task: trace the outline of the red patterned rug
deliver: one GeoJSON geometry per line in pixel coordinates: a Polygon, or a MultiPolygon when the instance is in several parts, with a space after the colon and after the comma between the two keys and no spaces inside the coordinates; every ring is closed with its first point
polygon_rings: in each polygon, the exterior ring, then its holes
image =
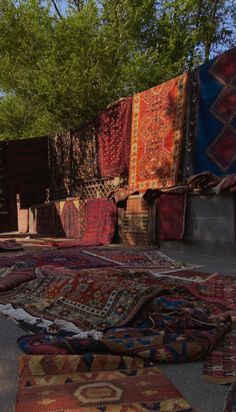
{"type": "Polygon", "coordinates": [[[115,233],[115,229],[117,221],[117,208],[114,202],[111,200],[103,198],[92,198],[86,200],[86,221],[84,231],[84,235],[82,239],[77,241],[61,241],[51,243],[56,247],[61,248],[83,246],[91,246],[102,245],[111,243],[115,233]]]}
{"type": "Polygon", "coordinates": [[[193,411],[190,405],[173,385],[158,368],[152,367],[139,369],[133,367],[134,361],[130,360],[130,366],[127,358],[123,363],[126,367],[119,368],[116,361],[114,368],[106,368],[106,361],[98,356],[92,360],[93,365],[86,370],[85,363],[81,364],[81,356],[22,356],[20,362],[20,371],[19,386],[15,412],[21,412],[30,411],[35,412],[82,411],[99,412],[129,412],[147,411],[174,412],[189,412],[193,411]]]}
{"type": "Polygon", "coordinates": [[[84,231],[86,208],[85,200],[82,200],[78,198],[68,200],[60,201],[55,201],[55,222],[56,232],[55,230],[56,235],[61,236],[71,237],[77,239],[81,239],[84,233],[84,231]]]}
{"type": "Polygon", "coordinates": [[[185,227],[185,221],[186,199],[187,201],[186,195],[182,194],[177,194],[173,195],[169,194],[161,194],[156,201],[157,213],[158,228],[159,236],[160,240],[180,240],[183,238],[185,227]]]}
{"type": "Polygon", "coordinates": [[[99,119],[100,123],[98,139],[99,149],[99,162],[101,173],[103,177],[115,177],[123,173],[127,173],[129,169],[131,130],[132,99],[131,97],[130,97],[117,102],[101,114],[99,119]]]}
{"type": "Polygon", "coordinates": [[[101,330],[111,327],[124,325],[132,318],[146,301],[157,294],[159,290],[155,280],[148,273],[142,272],[138,273],[139,280],[137,283],[137,274],[132,274],[127,270],[119,268],[104,268],[73,270],[59,267],[45,266],[36,270],[38,278],[0,295],[0,308],[3,313],[15,319],[25,320],[26,323],[37,324],[44,320],[51,321],[50,325],[59,319],[63,321],[63,325],[67,322],[72,322],[75,332],[81,330],[101,330]]]}
{"type": "Polygon", "coordinates": [[[178,180],[179,166],[180,157],[183,134],[183,122],[185,110],[187,75],[185,74],[167,82],[135,95],[134,94],[133,100],[132,131],[131,140],[131,150],[129,180],[129,187],[138,190],[144,191],[149,188],[162,188],[176,185],[178,180]]]}

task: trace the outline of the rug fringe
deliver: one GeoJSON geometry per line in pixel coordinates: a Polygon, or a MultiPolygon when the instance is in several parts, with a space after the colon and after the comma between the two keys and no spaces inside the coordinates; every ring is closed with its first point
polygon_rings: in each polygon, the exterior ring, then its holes
{"type": "Polygon", "coordinates": [[[54,335],[55,333],[54,326],[57,326],[56,330],[63,330],[67,332],[72,332],[73,334],[72,336],[76,338],[85,339],[91,336],[95,340],[101,340],[103,333],[99,331],[94,330],[88,331],[84,331],[77,327],[72,322],[68,322],[60,319],[56,319],[55,321],[51,321],[41,318],[37,318],[31,315],[24,310],[20,308],[16,309],[10,304],[5,304],[7,305],[0,304],[0,312],[6,316],[15,320],[21,321],[21,320],[29,324],[38,326],[46,329],[47,331],[52,333],[54,329],[54,335]]]}

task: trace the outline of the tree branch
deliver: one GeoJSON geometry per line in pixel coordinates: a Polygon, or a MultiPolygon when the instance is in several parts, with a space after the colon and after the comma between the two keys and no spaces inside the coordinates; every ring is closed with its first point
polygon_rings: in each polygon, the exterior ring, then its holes
{"type": "Polygon", "coordinates": [[[63,18],[62,14],[61,14],[59,9],[56,3],[56,0],[52,0],[52,2],[56,12],[60,19],[64,19],[63,18]]]}

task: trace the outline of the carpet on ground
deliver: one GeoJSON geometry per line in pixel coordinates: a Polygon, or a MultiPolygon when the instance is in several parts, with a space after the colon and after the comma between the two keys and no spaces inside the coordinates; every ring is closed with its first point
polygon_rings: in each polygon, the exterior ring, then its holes
{"type": "Polygon", "coordinates": [[[106,360],[97,358],[91,360],[94,362],[85,369],[86,361],[81,366],[81,357],[55,356],[33,356],[27,357],[23,356],[20,361],[19,380],[19,387],[16,402],[16,412],[24,412],[28,410],[35,412],[55,412],[61,410],[71,411],[76,410],[81,411],[126,412],[131,411],[136,412],[140,411],[185,412],[193,411],[190,405],[173,385],[157,367],[134,368],[134,360],[118,358],[122,364],[120,369],[115,359],[115,368],[106,368],[106,360]],[[31,373],[32,365],[35,370],[31,373]],[[35,368],[36,362],[39,368],[35,368]],[[44,367],[48,363],[49,367],[44,367]],[[62,365],[66,365],[65,370],[62,365]]]}
{"type": "Polygon", "coordinates": [[[157,269],[169,270],[175,268],[184,268],[186,264],[172,259],[158,249],[156,248],[149,249],[142,248],[138,249],[115,247],[96,247],[98,248],[90,247],[92,248],[83,249],[83,253],[103,259],[108,262],[110,262],[111,266],[118,265],[131,268],[140,267],[154,267],[157,269]]]}
{"type": "Polygon", "coordinates": [[[195,95],[191,102],[193,107],[189,112],[195,115],[195,119],[188,119],[186,123],[196,124],[195,129],[190,128],[190,132],[195,134],[187,137],[187,145],[193,154],[191,157],[194,163],[193,168],[193,173],[199,173],[208,170],[219,176],[236,173],[236,124],[235,120],[236,108],[236,89],[235,85],[236,63],[236,47],[205,63],[197,69],[195,78],[193,79],[195,92],[195,95]]]}
{"type": "Polygon", "coordinates": [[[117,102],[110,107],[99,116],[99,124],[100,122],[98,139],[99,153],[99,163],[102,177],[113,177],[118,176],[121,174],[128,173],[129,168],[131,129],[132,98],[128,97],[117,102]]]}
{"type": "Polygon", "coordinates": [[[133,96],[132,123],[130,164],[129,177],[129,188],[131,189],[144,191],[149,188],[162,188],[176,185],[178,182],[180,158],[183,134],[183,124],[185,109],[187,73],[174,79],[133,96]]]}
{"type": "Polygon", "coordinates": [[[73,270],[59,267],[45,266],[37,269],[37,279],[31,281],[17,287],[8,292],[1,294],[0,299],[0,310],[7,315],[15,319],[19,317],[23,320],[31,319],[29,323],[40,323],[40,319],[45,319],[54,322],[59,319],[68,322],[72,322],[75,327],[84,330],[102,330],[112,326],[121,326],[129,321],[146,301],[156,294],[159,289],[156,280],[147,273],[138,273],[138,277],[139,281],[137,283],[137,274],[130,273],[128,269],[114,268],[104,268],[73,270]]]}

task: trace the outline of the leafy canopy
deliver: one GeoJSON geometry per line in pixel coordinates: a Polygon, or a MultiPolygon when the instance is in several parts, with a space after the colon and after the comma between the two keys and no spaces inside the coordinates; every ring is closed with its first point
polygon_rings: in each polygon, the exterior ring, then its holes
{"type": "Polygon", "coordinates": [[[37,136],[71,128],[78,128],[88,121],[108,104],[121,97],[146,89],[194,67],[199,63],[232,46],[235,42],[235,26],[236,4],[234,0],[71,0],[64,1],[53,0],[0,0],[0,140],[37,136]]]}

